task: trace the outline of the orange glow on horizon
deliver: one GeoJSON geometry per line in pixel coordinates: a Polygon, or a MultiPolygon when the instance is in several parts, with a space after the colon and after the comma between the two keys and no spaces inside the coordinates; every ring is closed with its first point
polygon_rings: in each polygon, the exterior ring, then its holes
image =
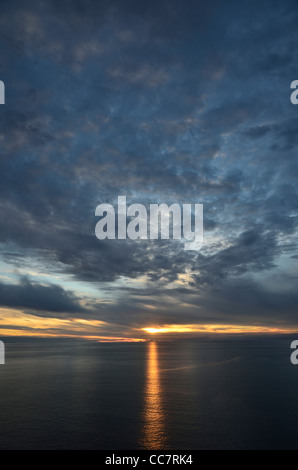
{"type": "Polygon", "coordinates": [[[44,333],[40,332],[25,332],[21,330],[13,329],[0,329],[0,337],[12,337],[45,338],[54,338],[67,339],[71,338],[76,339],[83,339],[101,342],[112,342],[135,343],[146,342],[146,340],[142,338],[119,337],[111,336],[85,335],[81,334],[75,335],[62,333],[60,334],[56,333],[52,333],[52,334],[48,332],[44,333]]]}
{"type": "Polygon", "coordinates": [[[248,334],[253,333],[257,334],[259,333],[286,334],[297,333],[297,329],[290,328],[286,328],[263,326],[246,325],[214,324],[196,325],[192,324],[188,325],[179,325],[167,325],[155,327],[149,327],[141,328],[141,330],[148,333],[152,334],[183,333],[205,333],[228,334],[248,334]]]}
{"type": "Polygon", "coordinates": [[[128,328],[119,330],[116,325],[93,318],[54,317],[46,316],[38,316],[31,313],[27,313],[21,310],[6,308],[0,308],[0,337],[7,337],[11,336],[20,337],[61,338],[70,338],[87,339],[102,342],[146,342],[148,339],[148,335],[164,335],[170,338],[174,338],[180,335],[186,336],[208,334],[297,334],[298,329],[286,326],[282,327],[277,326],[255,325],[219,324],[175,324],[153,325],[141,328],[128,328]]]}
{"type": "Polygon", "coordinates": [[[26,313],[19,310],[0,308],[0,337],[7,337],[11,336],[20,337],[60,338],[70,338],[85,339],[102,342],[144,342],[144,338],[137,338],[129,336],[120,336],[118,331],[116,335],[111,334],[110,325],[103,321],[91,319],[73,318],[64,318],[44,317],[26,313]]]}

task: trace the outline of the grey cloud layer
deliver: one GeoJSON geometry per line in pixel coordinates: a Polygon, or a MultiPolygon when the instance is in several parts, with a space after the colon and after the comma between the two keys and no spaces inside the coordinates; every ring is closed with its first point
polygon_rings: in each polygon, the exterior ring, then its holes
{"type": "MultiPolygon", "coordinates": [[[[238,281],[247,298],[254,299],[245,310],[248,321],[256,310],[267,322],[270,310],[273,318],[293,322],[292,305],[295,294],[288,286],[288,276],[281,279],[279,298],[274,297],[255,276],[260,273],[280,271],[280,259],[295,260],[298,209],[297,110],[290,102],[290,82],[296,78],[298,9],[295,2],[235,2],[145,2],[99,2],[91,1],[26,3],[13,1],[3,3],[3,15],[0,21],[2,79],[7,83],[7,104],[0,109],[1,154],[0,165],[0,204],[2,220],[0,234],[4,260],[9,247],[23,254],[24,264],[29,250],[42,260],[77,280],[100,286],[104,282],[115,282],[121,278],[136,279],[145,276],[149,284],[140,294],[142,299],[137,301],[131,290],[116,287],[119,305],[99,310],[97,315],[135,322],[138,314],[143,319],[143,306],[149,299],[161,308],[153,317],[161,322],[172,320],[172,305],[162,292],[186,272],[189,276],[186,291],[168,288],[178,307],[189,298],[192,307],[182,313],[180,321],[236,318],[240,310],[235,286],[238,281]],[[96,205],[103,202],[115,203],[119,194],[126,194],[132,202],[203,203],[205,215],[205,246],[201,253],[187,253],[179,243],[98,242],[94,235],[96,205]]],[[[52,305],[48,297],[51,287],[38,289],[27,284],[1,286],[0,304],[26,304],[25,291],[36,299],[35,309],[59,311],[58,304],[75,314],[79,290],[72,298],[62,290],[56,291],[57,305],[52,305]]]]}

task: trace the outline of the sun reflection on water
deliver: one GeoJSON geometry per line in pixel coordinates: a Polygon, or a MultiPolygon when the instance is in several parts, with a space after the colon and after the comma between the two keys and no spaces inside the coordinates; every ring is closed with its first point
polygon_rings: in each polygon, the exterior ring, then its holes
{"type": "Polygon", "coordinates": [[[143,424],[141,446],[147,449],[160,449],[164,448],[166,439],[165,430],[164,414],[162,398],[162,389],[160,379],[160,374],[158,356],[158,344],[155,342],[148,343],[147,362],[147,376],[144,403],[143,424]]]}

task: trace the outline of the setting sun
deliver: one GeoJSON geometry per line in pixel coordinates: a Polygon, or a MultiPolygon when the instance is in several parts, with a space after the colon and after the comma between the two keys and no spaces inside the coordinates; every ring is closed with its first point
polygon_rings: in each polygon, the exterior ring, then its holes
{"type": "Polygon", "coordinates": [[[285,328],[273,327],[262,325],[238,325],[220,324],[216,324],[194,325],[195,324],[181,325],[175,325],[165,325],[162,327],[146,327],[141,329],[141,330],[151,334],[155,334],[160,333],[160,334],[175,333],[205,333],[228,334],[246,334],[253,333],[257,334],[259,333],[266,334],[264,333],[286,334],[293,333],[297,331],[291,328],[285,328]]]}

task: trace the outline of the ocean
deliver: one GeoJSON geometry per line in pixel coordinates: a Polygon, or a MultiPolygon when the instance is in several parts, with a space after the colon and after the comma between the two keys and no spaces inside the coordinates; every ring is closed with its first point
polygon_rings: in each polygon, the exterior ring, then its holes
{"type": "Polygon", "coordinates": [[[267,337],[240,337],[212,339],[194,339],[164,342],[132,343],[103,343],[81,340],[49,339],[23,339],[1,338],[5,344],[5,365],[0,365],[0,450],[136,450],[140,449],[159,450],[193,450],[298,449],[298,366],[291,365],[290,358],[292,336],[267,337]]]}

